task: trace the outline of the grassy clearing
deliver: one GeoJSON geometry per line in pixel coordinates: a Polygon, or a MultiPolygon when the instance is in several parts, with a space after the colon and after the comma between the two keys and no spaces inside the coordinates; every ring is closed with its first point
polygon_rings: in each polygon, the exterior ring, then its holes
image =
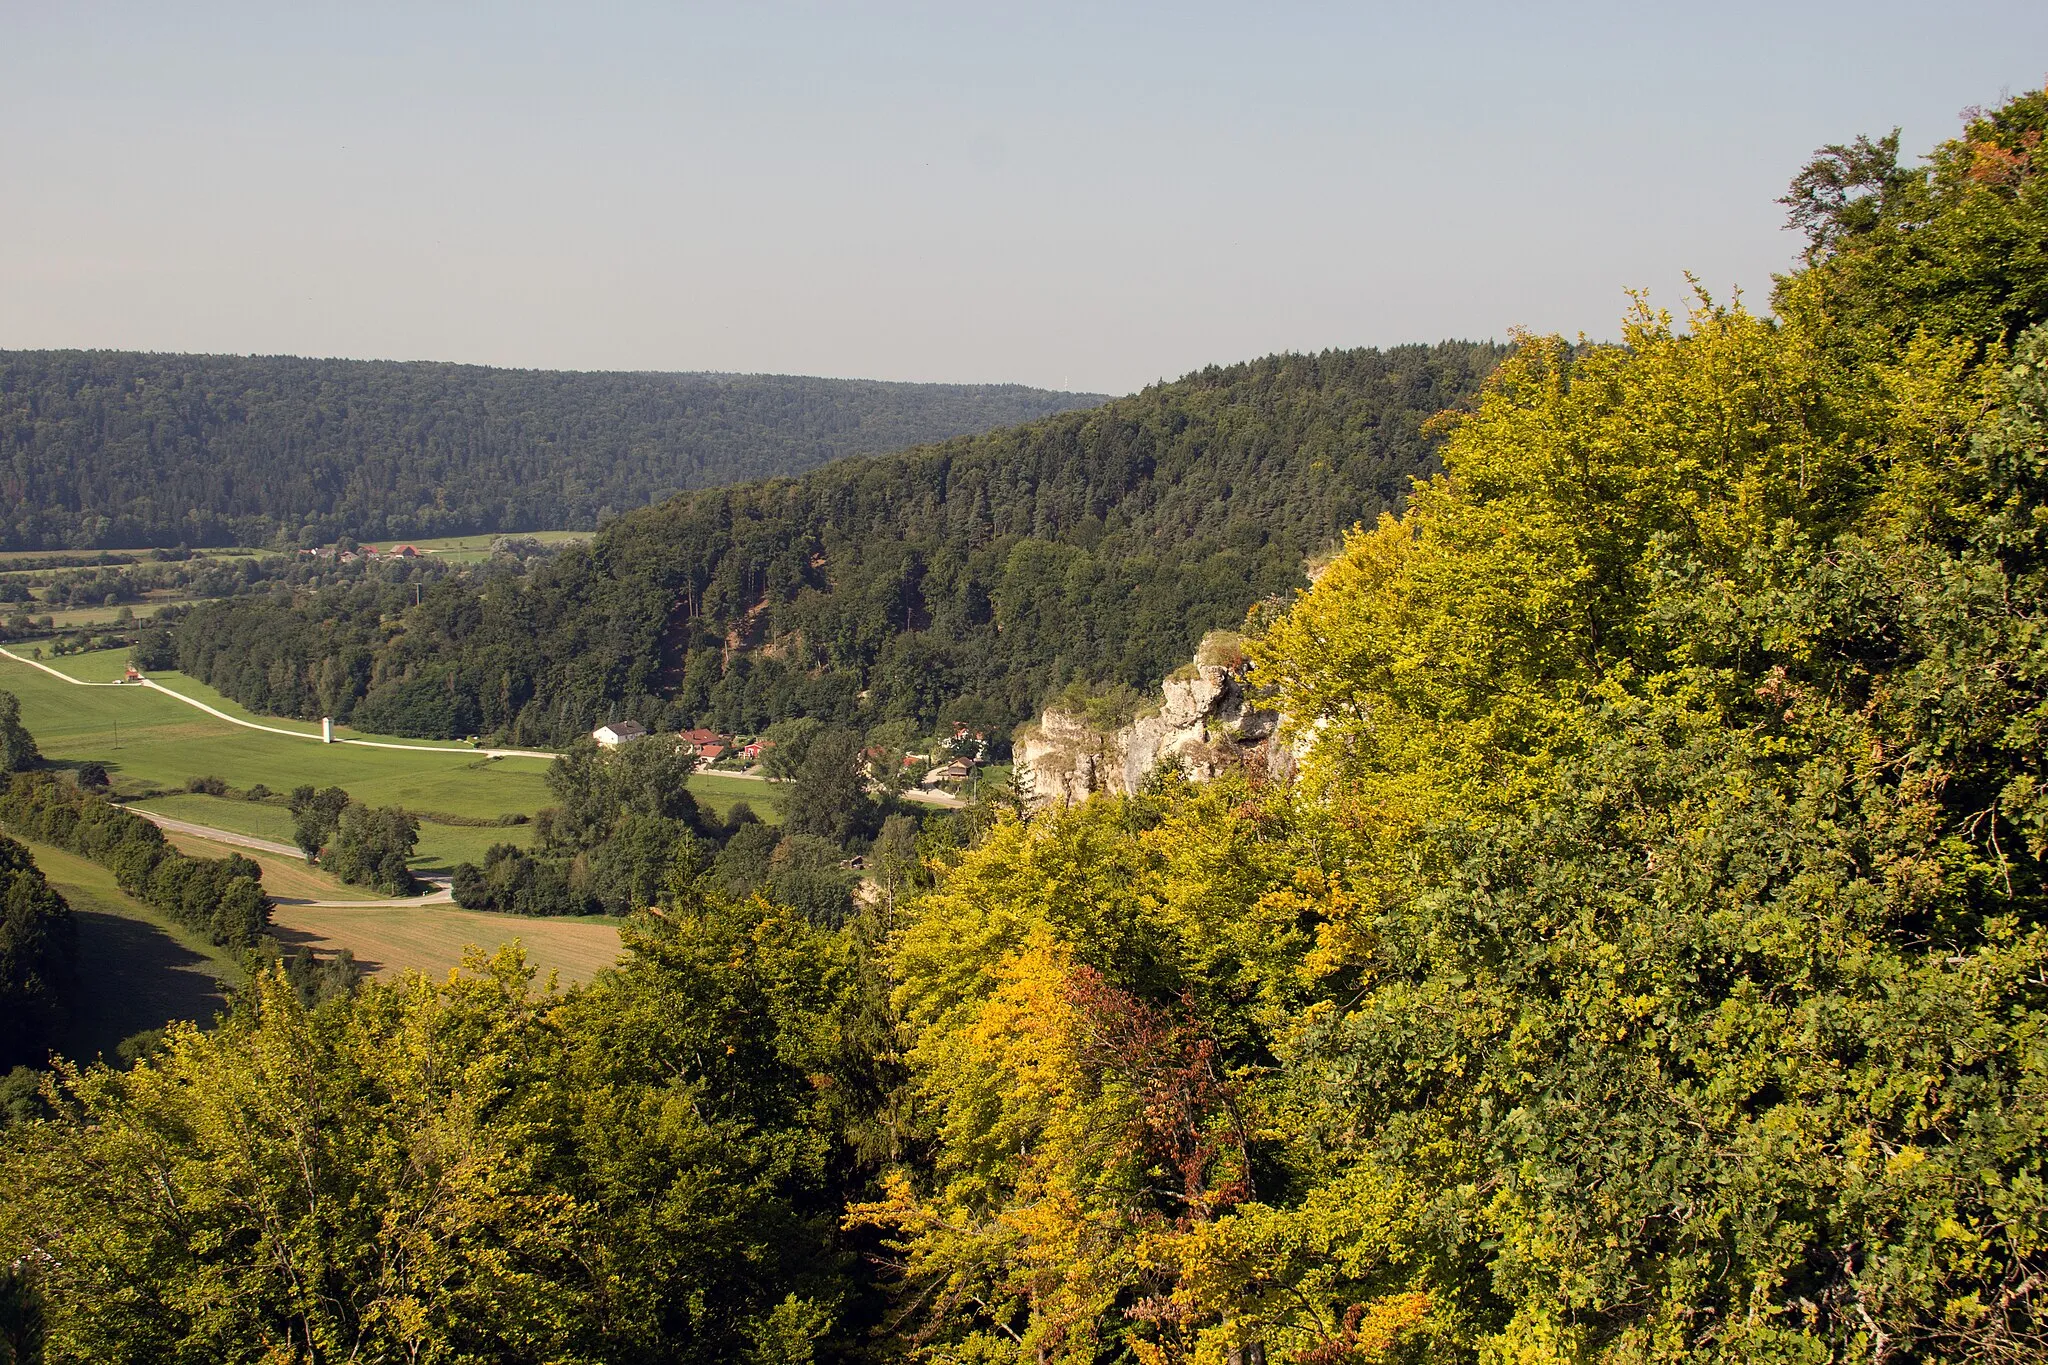
{"type": "Polygon", "coordinates": [[[724,819],[734,805],[743,801],[766,823],[779,823],[781,816],[779,807],[780,793],[778,786],[769,782],[715,773],[697,773],[688,777],[686,785],[702,804],[724,819]]]}
{"type": "Polygon", "coordinates": [[[227,994],[240,975],[239,965],[211,943],[119,889],[110,871],[73,854],[41,844],[28,843],[38,866],[75,912],[79,932],[81,992],[62,1045],[65,1054],[82,1061],[112,1052],[121,1039],[178,1018],[206,1024],[225,1006],[227,994]]]}
{"type": "MultiPolygon", "coordinates": [[[[124,649],[111,649],[61,656],[47,656],[39,660],[48,667],[85,682],[107,682],[122,679],[128,660],[128,651],[124,649]]],[[[34,642],[8,646],[16,653],[33,658],[37,650],[48,644],[45,640],[39,644],[34,642]]],[[[0,660],[11,665],[12,661],[0,660]]]]}
{"type": "MultiPolygon", "coordinates": [[[[546,544],[586,541],[592,538],[593,531],[548,531],[497,533],[394,542],[391,545],[407,544],[438,559],[454,563],[476,562],[488,558],[493,542],[505,535],[533,540],[546,544]]],[[[380,551],[393,547],[379,544],[380,551]]]]}
{"type": "MultiPolygon", "coordinates": [[[[301,784],[338,785],[368,803],[491,821],[505,814],[532,814],[552,801],[544,780],[550,759],[486,758],[467,746],[447,745],[442,753],[322,744],[234,726],[144,687],[73,687],[25,665],[0,657],[0,686],[20,697],[24,721],[48,758],[67,765],[93,758],[106,764],[120,792],[183,787],[192,777],[217,776],[241,791],[260,784],[282,794],[301,784]]],[[[175,793],[139,803],[166,815],[283,842],[292,842],[291,816],[281,804],[175,793]]],[[[492,843],[530,846],[533,825],[447,826],[423,818],[416,870],[445,872],[461,861],[479,861],[492,843]]],[[[697,774],[688,779],[691,791],[722,818],[742,799],[765,821],[779,820],[777,785],[723,774],[697,774]]],[[[162,685],[235,715],[308,735],[318,734],[313,724],[256,716],[180,673],[153,675],[162,685]]],[[[117,680],[127,665],[124,650],[79,654],[45,661],[70,676],[92,682],[117,680]]]]}
{"type": "MultiPolygon", "coordinates": [[[[442,754],[313,743],[233,726],[145,688],[84,688],[71,686],[22,664],[0,658],[0,685],[20,697],[23,718],[46,757],[63,764],[92,759],[104,762],[121,790],[180,787],[193,776],[218,776],[240,790],[260,783],[280,793],[302,784],[341,786],[364,802],[488,819],[507,813],[531,813],[550,801],[543,778],[549,759],[488,759],[462,748],[442,754]]],[[[186,804],[195,798],[176,797],[150,806],[195,821],[290,842],[289,816],[280,806],[205,798],[204,814],[186,804]]],[[[523,842],[523,826],[479,829],[422,824],[422,867],[478,856],[491,841],[523,842]]],[[[67,670],[82,678],[108,668],[108,653],[66,658],[67,670]]]]}
{"type": "MultiPolygon", "coordinates": [[[[290,844],[293,840],[293,818],[282,804],[213,797],[201,794],[177,794],[133,802],[138,807],[183,820],[290,844]]],[[[480,862],[485,850],[494,843],[509,843],[522,848],[531,844],[533,825],[448,826],[422,820],[419,851],[413,865],[417,872],[450,871],[456,862],[480,862]]]]}
{"type": "MultiPolygon", "coordinates": [[[[319,722],[276,717],[255,713],[207,685],[175,670],[152,673],[149,679],[158,686],[203,703],[231,717],[311,737],[322,734],[319,722]]],[[[39,660],[47,666],[84,682],[110,682],[123,678],[128,661],[128,651],[115,648],[39,660]]],[[[335,726],[336,737],[419,746],[456,754],[475,753],[475,746],[462,741],[438,741],[383,735],[346,726],[335,726]]],[[[33,645],[11,646],[16,653],[26,653],[33,645]]]]}
{"type": "Polygon", "coordinates": [[[341,908],[279,906],[273,916],[274,931],[288,949],[306,945],[324,953],[348,947],[367,972],[384,977],[415,969],[440,978],[459,965],[466,947],[473,945],[492,953],[504,943],[518,938],[543,979],[551,970],[559,973],[564,983],[587,980],[597,971],[617,960],[621,950],[617,921],[596,917],[526,919],[447,907],[341,908]]]}
{"type": "Polygon", "coordinates": [[[179,819],[288,844],[293,844],[293,817],[284,805],[194,794],[178,794],[131,802],[134,806],[179,819]]]}
{"type": "MultiPolygon", "coordinates": [[[[101,550],[34,550],[0,551],[0,568],[38,561],[64,560],[82,565],[88,564],[102,554],[124,556],[140,562],[147,562],[156,549],[172,547],[151,547],[140,549],[101,550]]],[[[272,552],[248,547],[211,547],[188,551],[192,559],[245,557],[272,552]]]]}

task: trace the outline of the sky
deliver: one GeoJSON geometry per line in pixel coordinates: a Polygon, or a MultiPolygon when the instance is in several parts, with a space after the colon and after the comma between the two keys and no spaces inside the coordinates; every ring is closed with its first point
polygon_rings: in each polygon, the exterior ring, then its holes
{"type": "Polygon", "coordinates": [[[2048,3],[1395,4],[653,4],[73,4],[0,0],[0,348],[75,347],[444,360],[520,367],[751,372],[1029,385],[1120,393],[1203,366],[1283,351],[1505,336],[1514,328],[1614,336],[1631,288],[1682,311],[1689,272],[1720,299],[1740,288],[1759,309],[1800,246],[1775,200],[1816,147],[1899,126],[1916,152],[1955,132],[1961,110],[2038,86],[2048,72],[2048,3]]]}

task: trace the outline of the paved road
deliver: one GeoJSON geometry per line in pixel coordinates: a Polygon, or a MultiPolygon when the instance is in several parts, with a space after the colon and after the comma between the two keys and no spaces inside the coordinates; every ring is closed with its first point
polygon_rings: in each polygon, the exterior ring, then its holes
{"type": "MultiPolygon", "coordinates": [[[[93,687],[122,687],[139,685],[198,709],[230,724],[291,738],[323,742],[321,734],[266,725],[237,717],[148,679],[135,683],[119,681],[96,683],[78,679],[39,662],[0,647],[0,655],[44,672],[73,685],[93,687]]],[[[512,749],[453,747],[346,738],[332,740],[336,744],[457,756],[526,757],[552,760],[560,755],[553,752],[512,749]]]]}
{"type": "MultiPolygon", "coordinates": [[[[304,855],[296,846],[172,817],[137,806],[124,806],[131,812],[166,830],[182,833],[224,844],[301,860],[304,855]]],[[[405,907],[452,902],[452,885],[449,878],[438,876],[421,877],[437,889],[421,897],[371,900],[313,900],[272,896],[278,904],[338,908],[405,907]]]]}

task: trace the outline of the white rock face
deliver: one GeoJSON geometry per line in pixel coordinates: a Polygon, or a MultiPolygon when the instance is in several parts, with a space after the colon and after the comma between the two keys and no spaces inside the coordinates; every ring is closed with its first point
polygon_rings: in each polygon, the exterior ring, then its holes
{"type": "Polygon", "coordinates": [[[1238,672],[1220,665],[1200,664],[1165,681],[1161,709],[1108,734],[1078,716],[1051,709],[1017,738],[1014,754],[1022,785],[1033,807],[1084,801],[1097,791],[1126,796],[1136,791],[1162,765],[1176,765],[1198,781],[1247,764],[1276,777],[1291,765],[1285,748],[1271,743],[1278,717],[1272,712],[1248,707],[1238,672]]]}

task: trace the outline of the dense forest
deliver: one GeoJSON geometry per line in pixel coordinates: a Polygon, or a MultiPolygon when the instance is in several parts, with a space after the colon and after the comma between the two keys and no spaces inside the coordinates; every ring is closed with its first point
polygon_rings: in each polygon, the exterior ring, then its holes
{"type": "Polygon", "coordinates": [[[677,849],[625,930],[626,958],[579,989],[542,992],[514,949],[444,980],[371,981],[318,1002],[267,972],[213,1029],[180,1026],[130,1067],[58,1068],[0,1138],[0,1334],[16,1358],[54,1362],[413,1361],[1003,1365],[1600,1365],[2036,1362],[2048,1356],[2048,173],[2048,91],[1982,113],[1915,167],[1885,138],[1823,149],[1787,199],[1812,248],[1763,315],[1698,296],[1682,322],[1642,308],[1617,346],[1527,338],[1445,428],[1440,470],[1393,513],[1352,532],[1315,582],[1251,623],[1248,682],[1281,712],[1294,773],[1255,766],[1201,785],[1164,771],[1140,792],[1024,817],[998,805],[942,817],[836,921],[707,866],[687,808],[657,817],[658,772],[561,775],[592,822],[673,820],[677,849]]]}
{"type": "Polygon", "coordinates": [[[1051,690],[1073,679],[1146,688],[1187,657],[1206,629],[1238,624],[1253,602],[1300,586],[1306,557],[1332,549],[1347,528],[1397,506],[1414,477],[1434,469],[1429,417],[1470,400],[1504,353],[1491,344],[1451,344],[1285,356],[1207,370],[1086,411],[879,458],[843,461],[800,477],[703,491],[622,517],[585,550],[569,550],[526,577],[440,583],[419,596],[401,582],[213,604],[194,610],[177,630],[178,666],[252,708],[284,715],[331,716],[388,733],[433,737],[496,734],[522,744],[564,743],[609,719],[636,718],[659,730],[701,723],[731,733],[802,715],[839,723],[958,720],[1006,733],[1051,690]]]}
{"type": "Polygon", "coordinates": [[[258,545],[595,527],[604,519],[684,490],[804,470],[832,460],[998,427],[1101,401],[1095,397],[1000,385],[903,384],[775,376],[525,371],[442,364],[110,352],[11,351],[0,360],[0,549],[258,545]]]}

